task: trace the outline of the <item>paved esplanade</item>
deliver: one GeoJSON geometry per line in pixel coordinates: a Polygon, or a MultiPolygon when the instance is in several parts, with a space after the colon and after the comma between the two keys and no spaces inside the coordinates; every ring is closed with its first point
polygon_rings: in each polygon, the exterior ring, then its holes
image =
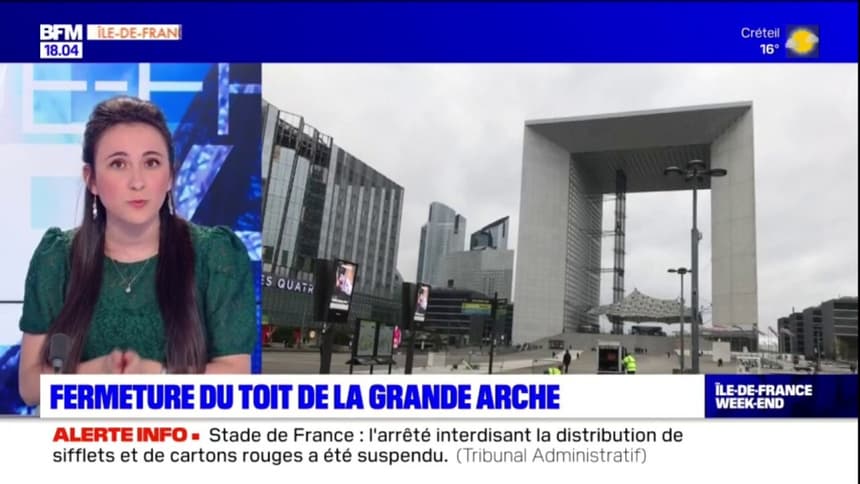
{"type": "MultiPolygon", "coordinates": [[[[547,367],[561,365],[561,356],[556,352],[556,358],[552,357],[552,351],[544,350],[521,352],[510,352],[498,354],[494,357],[493,374],[542,374],[547,367]]],[[[319,374],[319,353],[311,351],[293,351],[279,349],[263,351],[263,374],[319,374]]],[[[426,368],[428,360],[427,353],[416,353],[413,374],[486,374],[488,370],[489,358],[488,352],[474,354],[470,359],[475,370],[452,370],[451,360],[447,364],[426,368]]],[[[665,353],[657,354],[636,354],[637,366],[637,375],[646,374],[670,374],[679,366],[678,355],[673,353],[668,358],[665,353]]],[[[585,349],[578,358],[572,361],[569,370],[569,374],[596,374],[596,353],[585,349]]],[[[700,358],[701,373],[718,374],[732,374],[737,372],[737,361],[726,362],[721,368],[708,354],[700,358]]],[[[349,355],[345,353],[335,353],[332,358],[331,371],[335,374],[347,374],[349,370],[349,355]]],[[[398,364],[392,366],[392,374],[402,374],[406,355],[400,354],[394,358],[398,364]]],[[[848,373],[850,369],[823,365],[820,373],[848,373]]],[[[786,362],[785,369],[781,371],[766,369],[762,373],[795,373],[790,362],[786,362]]],[[[388,365],[374,366],[373,373],[379,374],[381,378],[388,373],[388,365]]],[[[371,369],[367,366],[355,366],[354,373],[367,374],[371,369]]],[[[685,366],[690,369],[690,357],[688,353],[685,366]]],[[[636,378],[636,375],[620,376],[626,378],[636,378]]]]}

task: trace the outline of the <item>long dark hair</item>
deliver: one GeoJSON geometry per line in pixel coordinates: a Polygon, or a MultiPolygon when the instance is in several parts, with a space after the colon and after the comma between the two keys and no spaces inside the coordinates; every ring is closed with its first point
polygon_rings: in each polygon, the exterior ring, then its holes
{"type": "MultiPolygon", "coordinates": [[[[206,339],[196,302],[194,254],[189,227],[185,221],[171,213],[169,193],[159,210],[160,226],[158,258],[156,273],[156,292],[160,310],[165,326],[167,369],[174,373],[203,372],[208,361],[206,339]]],[[[104,260],[106,214],[104,205],[86,189],[83,221],[72,241],[70,261],[71,267],[63,308],[49,328],[42,357],[47,361],[49,349],[47,344],[54,333],[65,333],[73,342],[67,362],[66,371],[74,372],[81,360],[91,322],[101,289],[104,260]],[[95,200],[99,214],[94,218],[91,212],[95,200]]],[[[95,153],[97,144],[105,131],[118,124],[131,123],[143,123],[153,127],[162,135],[167,146],[171,171],[175,174],[175,158],[173,142],[163,114],[154,104],[136,98],[121,96],[102,102],[95,107],[86,126],[83,143],[83,162],[90,166],[91,179],[97,176],[95,168],[95,153]]]]}

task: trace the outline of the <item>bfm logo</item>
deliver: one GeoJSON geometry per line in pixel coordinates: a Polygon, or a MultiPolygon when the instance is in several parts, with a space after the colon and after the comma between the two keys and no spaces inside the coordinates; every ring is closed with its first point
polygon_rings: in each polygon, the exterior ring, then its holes
{"type": "Polygon", "coordinates": [[[83,41],[83,24],[40,24],[40,41],[54,41],[58,40],[73,41],[83,41]]]}

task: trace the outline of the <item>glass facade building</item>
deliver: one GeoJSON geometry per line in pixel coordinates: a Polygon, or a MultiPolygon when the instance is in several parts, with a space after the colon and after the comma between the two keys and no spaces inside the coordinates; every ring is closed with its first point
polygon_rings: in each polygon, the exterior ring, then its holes
{"type": "Polygon", "coordinates": [[[504,217],[492,223],[473,233],[470,238],[470,250],[479,250],[487,248],[494,249],[507,249],[508,245],[507,242],[509,227],[509,217],[504,217]]]}
{"type": "Polygon", "coordinates": [[[400,278],[396,268],[404,189],[400,186],[334,143],[333,139],[306,122],[302,116],[286,112],[264,101],[263,106],[263,267],[264,321],[279,326],[309,329],[312,325],[313,260],[317,258],[342,258],[359,264],[350,319],[361,317],[394,323],[399,309],[400,278]]]}

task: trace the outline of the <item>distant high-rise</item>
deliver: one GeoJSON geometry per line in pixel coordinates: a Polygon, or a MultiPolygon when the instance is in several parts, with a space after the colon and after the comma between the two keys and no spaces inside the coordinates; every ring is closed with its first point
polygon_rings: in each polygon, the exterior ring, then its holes
{"type": "Polygon", "coordinates": [[[441,282],[438,277],[444,255],[453,252],[463,251],[465,246],[466,219],[451,208],[439,202],[433,202],[430,206],[428,222],[422,226],[419,251],[419,257],[416,281],[438,286],[441,282]]]}
{"type": "Polygon", "coordinates": [[[472,234],[470,240],[470,250],[478,250],[486,248],[506,250],[509,226],[509,217],[504,217],[491,223],[472,234]]]}
{"type": "Polygon", "coordinates": [[[503,217],[473,233],[470,239],[470,251],[453,251],[443,255],[435,286],[476,291],[491,297],[498,293],[498,298],[509,299],[512,295],[514,251],[507,249],[507,241],[509,217],[503,217]]]}

